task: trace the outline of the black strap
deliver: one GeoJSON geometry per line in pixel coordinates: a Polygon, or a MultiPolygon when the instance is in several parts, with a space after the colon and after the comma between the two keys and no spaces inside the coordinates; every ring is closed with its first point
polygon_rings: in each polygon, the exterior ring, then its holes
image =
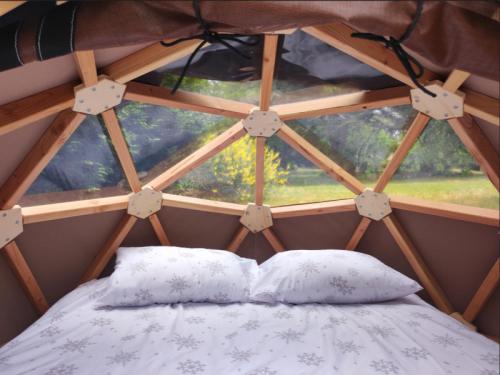
{"type": "Polygon", "coordinates": [[[220,34],[217,32],[210,30],[210,25],[205,22],[202,17],[199,0],[193,0],[193,6],[196,17],[203,31],[202,33],[189,37],[178,39],[172,42],[161,42],[162,46],[169,47],[175,45],[184,41],[198,39],[202,40],[200,44],[199,44],[189,57],[177,81],[172,90],[172,94],[174,94],[180,86],[193,60],[197,54],[206,43],[216,44],[218,43],[227,47],[241,57],[250,60],[252,57],[245,54],[229,43],[230,41],[248,46],[254,46],[258,44],[259,40],[253,42],[241,39],[239,38],[247,37],[247,35],[239,34],[220,34]]]}
{"type": "Polygon", "coordinates": [[[421,64],[404,50],[401,44],[408,39],[416,27],[422,13],[423,5],[423,0],[417,0],[417,7],[415,15],[412,21],[403,34],[398,40],[392,37],[387,38],[381,35],[370,33],[352,33],[350,37],[365,39],[384,43],[386,47],[393,50],[407,72],[410,78],[417,87],[427,94],[433,97],[437,97],[434,93],[425,88],[418,80],[423,74],[424,70],[421,64]],[[416,67],[417,71],[413,68],[416,67]]]}

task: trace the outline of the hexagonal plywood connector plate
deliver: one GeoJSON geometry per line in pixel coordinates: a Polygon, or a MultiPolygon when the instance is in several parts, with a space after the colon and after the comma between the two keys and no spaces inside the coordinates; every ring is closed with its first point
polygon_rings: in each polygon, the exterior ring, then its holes
{"type": "Polygon", "coordinates": [[[251,232],[256,233],[261,231],[272,226],[273,224],[271,210],[269,206],[265,205],[259,206],[252,203],[249,203],[243,215],[240,219],[241,224],[248,228],[251,232]]]}
{"type": "Polygon", "coordinates": [[[243,120],[243,125],[247,132],[251,136],[270,137],[278,131],[282,126],[282,122],[276,112],[272,111],[267,111],[254,110],[248,117],[243,120]]]}
{"type": "Polygon", "coordinates": [[[463,106],[465,94],[459,91],[453,93],[444,89],[441,82],[435,81],[425,87],[437,96],[433,97],[425,93],[420,89],[417,88],[410,91],[412,103],[412,105],[416,110],[437,120],[445,120],[450,118],[461,117],[463,116],[463,106]]]}
{"type": "Polygon", "coordinates": [[[381,220],[392,212],[389,202],[388,196],[384,193],[377,193],[370,189],[366,189],[366,190],[355,198],[355,202],[358,212],[362,216],[364,216],[377,221],[381,220]]]}
{"type": "Polygon", "coordinates": [[[73,111],[88,114],[97,115],[121,103],[126,87],[125,85],[113,81],[105,76],[100,76],[97,84],[92,86],[86,87],[83,84],[75,87],[75,102],[73,107],[73,111]]]}
{"type": "Polygon", "coordinates": [[[23,232],[23,223],[22,218],[21,207],[15,206],[14,208],[6,210],[0,210],[0,248],[1,248],[16,238],[17,236],[23,232]]]}
{"type": "Polygon", "coordinates": [[[132,215],[139,218],[144,219],[157,212],[161,209],[162,203],[162,193],[153,189],[152,187],[146,186],[139,192],[132,194],[129,200],[128,207],[128,214],[132,215]]]}

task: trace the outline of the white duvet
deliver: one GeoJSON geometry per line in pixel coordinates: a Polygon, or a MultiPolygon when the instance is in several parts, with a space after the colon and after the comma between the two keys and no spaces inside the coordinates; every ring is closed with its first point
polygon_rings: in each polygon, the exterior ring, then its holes
{"type": "Polygon", "coordinates": [[[81,374],[104,375],[118,374],[213,375],[311,375],[315,374],[378,375],[407,374],[430,375],[438,374],[497,375],[499,364],[498,345],[478,334],[470,331],[461,324],[413,296],[386,303],[359,305],[282,305],[238,304],[224,305],[202,304],[157,305],[148,307],[95,310],[95,300],[103,293],[106,279],[87,283],[66,296],[49,310],[43,317],[15,339],[0,349],[0,374],[72,375],[81,374]]]}

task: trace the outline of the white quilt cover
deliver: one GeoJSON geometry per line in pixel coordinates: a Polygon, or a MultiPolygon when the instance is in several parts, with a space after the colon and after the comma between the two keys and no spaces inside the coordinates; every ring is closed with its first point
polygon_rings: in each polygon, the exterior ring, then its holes
{"type": "Polygon", "coordinates": [[[56,304],[39,320],[14,340],[0,348],[0,374],[73,375],[79,374],[104,375],[126,374],[205,375],[331,375],[335,374],[358,375],[370,374],[381,375],[403,374],[434,375],[498,375],[499,361],[497,344],[476,333],[413,296],[386,303],[359,305],[285,305],[233,304],[229,305],[197,304],[159,305],[144,307],[95,310],[95,300],[103,293],[106,280],[88,282],[69,294],[56,304]]]}

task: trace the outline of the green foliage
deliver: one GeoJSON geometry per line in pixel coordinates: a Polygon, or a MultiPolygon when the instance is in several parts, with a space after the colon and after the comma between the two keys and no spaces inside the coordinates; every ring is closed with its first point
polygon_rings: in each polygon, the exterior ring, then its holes
{"type": "MultiPolygon", "coordinates": [[[[245,136],[215,156],[206,163],[193,171],[171,187],[168,192],[179,194],[185,194],[200,197],[245,203],[252,200],[255,182],[255,139],[245,136]]],[[[289,171],[281,168],[279,154],[266,146],[265,154],[264,177],[267,184],[284,185],[289,171]]]]}

